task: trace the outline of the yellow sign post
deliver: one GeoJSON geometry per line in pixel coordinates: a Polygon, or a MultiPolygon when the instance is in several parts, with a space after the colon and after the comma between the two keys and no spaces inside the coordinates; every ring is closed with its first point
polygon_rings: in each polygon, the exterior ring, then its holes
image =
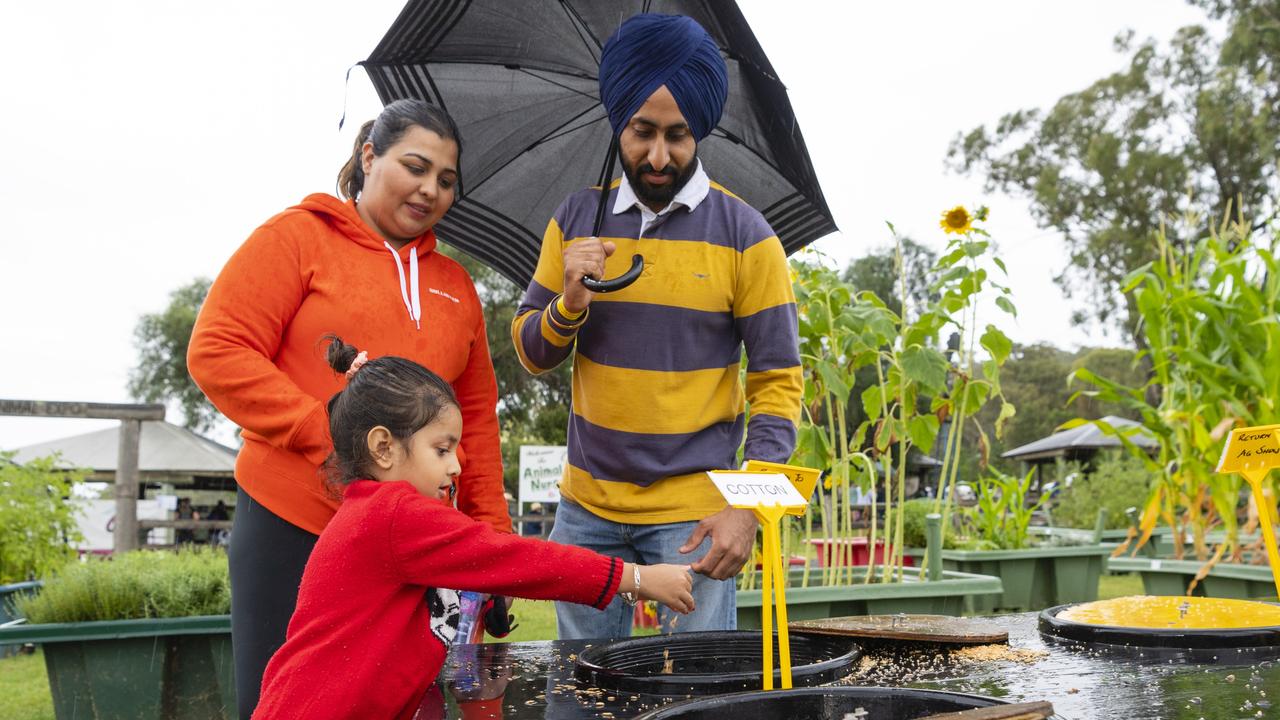
{"type": "Polygon", "coordinates": [[[773,690],[773,632],[774,606],[777,611],[778,647],[781,688],[792,688],[790,653],[785,593],[786,579],[780,540],[780,521],[785,514],[803,514],[819,473],[815,470],[770,463],[751,461],[745,471],[713,471],[707,473],[731,507],[752,510],[762,527],[762,601],[763,668],[762,689],[773,690]],[[807,492],[802,494],[799,488],[807,486],[807,492]]]}
{"type": "Polygon", "coordinates": [[[1280,598],[1280,553],[1277,549],[1273,518],[1274,510],[1269,499],[1265,496],[1262,484],[1271,469],[1280,466],[1280,440],[1277,436],[1280,424],[1236,429],[1232,431],[1216,471],[1240,473],[1249,484],[1258,509],[1261,527],[1278,598],[1280,598]]]}

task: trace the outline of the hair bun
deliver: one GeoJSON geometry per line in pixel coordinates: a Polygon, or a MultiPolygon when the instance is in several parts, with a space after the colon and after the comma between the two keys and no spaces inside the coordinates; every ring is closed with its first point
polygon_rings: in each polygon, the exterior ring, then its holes
{"type": "Polygon", "coordinates": [[[344,373],[350,368],[352,363],[359,354],[359,349],[352,345],[344,343],[341,338],[334,334],[326,334],[323,339],[329,342],[326,354],[327,361],[332,369],[339,373],[344,373]]]}

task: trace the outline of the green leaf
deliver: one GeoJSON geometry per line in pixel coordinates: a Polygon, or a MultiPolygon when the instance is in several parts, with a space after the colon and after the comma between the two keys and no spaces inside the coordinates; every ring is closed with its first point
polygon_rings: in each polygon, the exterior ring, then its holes
{"type": "Polygon", "coordinates": [[[942,392],[945,388],[946,374],[948,366],[944,356],[935,349],[914,345],[903,350],[900,356],[901,366],[907,378],[919,384],[926,395],[942,392]]]}
{"type": "Polygon", "coordinates": [[[817,370],[828,390],[836,395],[842,403],[847,403],[851,392],[850,384],[829,362],[820,362],[817,366],[817,370]]]}
{"type": "Polygon", "coordinates": [[[809,306],[809,317],[813,332],[821,335],[825,335],[829,333],[831,329],[831,322],[829,310],[822,299],[818,298],[809,306]]]}
{"type": "Polygon", "coordinates": [[[908,436],[912,444],[923,453],[929,454],[938,435],[939,422],[936,416],[930,414],[913,417],[908,422],[908,436]]]}
{"type": "Polygon", "coordinates": [[[967,416],[971,416],[977,413],[985,403],[990,395],[991,389],[990,385],[981,381],[969,381],[965,385],[961,395],[961,404],[963,413],[967,416]]]}
{"type": "Polygon", "coordinates": [[[1153,263],[1147,263],[1127,274],[1123,281],[1121,291],[1122,294],[1127,294],[1143,282],[1147,277],[1148,272],[1153,263]]]}
{"type": "Polygon", "coordinates": [[[1012,403],[1006,402],[1002,402],[998,416],[994,424],[995,431],[997,439],[1003,439],[1004,424],[1016,415],[1016,408],[1012,403]]]}
{"type": "Polygon", "coordinates": [[[1003,296],[999,296],[995,298],[995,304],[1002,310],[1015,317],[1017,316],[1017,312],[1016,308],[1008,298],[1003,296]]]}
{"type": "Polygon", "coordinates": [[[999,386],[1000,368],[994,361],[990,359],[982,362],[983,378],[990,382],[994,386],[999,386]]]}
{"type": "Polygon", "coordinates": [[[883,398],[881,385],[873,384],[866,388],[861,395],[861,400],[864,411],[868,419],[874,419],[880,417],[883,409],[883,398]]]}
{"type": "Polygon", "coordinates": [[[965,252],[963,248],[957,248],[939,259],[935,265],[935,269],[942,269],[951,267],[965,257],[965,252]]]}
{"type": "Polygon", "coordinates": [[[981,346],[989,352],[998,365],[1002,365],[1008,357],[1012,349],[1012,343],[1006,335],[993,325],[988,324],[985,331],[980,339],[981,346]]]}

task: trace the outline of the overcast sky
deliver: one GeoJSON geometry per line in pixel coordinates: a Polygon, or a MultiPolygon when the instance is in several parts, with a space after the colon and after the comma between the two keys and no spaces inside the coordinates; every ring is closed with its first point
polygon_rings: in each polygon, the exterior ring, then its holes
{"type": "MultiPolygon", "coordinates": [[[[77,0],[59,3],[0,3],[0,135],[6,142],[0,189],[6,223],[0,238],[0,398],[127,402],[126,379],[135,359],[132,332],[140,314],[162,310],[170,291],[201,275],[212,277],[257,224],[311,192],[330,191],[359,124],[381,107],[363,71],[347,69],[370,53],[401,8],[399,0],[340,2],[309,0],[223,0],[212,4],[165,0],[77,0]],[[337,129],[345,105],[349,123],[337,129]]],[[[884,222],[935,248],[945,243],[936,223],[941,211],[958,203],[992,207],[988,229],[1000,244],[1021,318],[1004,329],[1018,342],[1050,341],[1067,348],[1118,342],[1116,338],[1070,327],[1071,307],[1051,280],[1064,264],[1061,239],[1034,226],[1021,199],[983,193],[980,179],[948,175],[942,161],[954,135],[1019,108],[1042,107],[1125,64],[1110,42],[1125,27],[1162,40],[1203,15],[1181,0],[989,0],[892,3],[742,0],[740,5],[788,90],[839,232],[817,245],[842,263],[890,241],[884,222]]],[[[109,422],[0,417],[0,449],[108,427],[109,422]]]]}

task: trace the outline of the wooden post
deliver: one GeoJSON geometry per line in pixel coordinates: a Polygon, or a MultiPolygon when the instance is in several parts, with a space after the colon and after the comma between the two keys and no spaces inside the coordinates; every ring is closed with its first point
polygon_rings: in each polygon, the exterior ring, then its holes
{"type": "Polygon", "coordinates": [[[140,420],[127,419],[121,421],[119,436],[117,465],[114,485],[116,505],[116,513],[113,540],[113,552],[117,554],[138,548],[139,543],[137,513],[136,507],[139,479],[139,453],[141,424],[140,420]]]}
{"type": "Polygon", "coordinates": [[[114,552],[123,552],[137,548],[139,543],[136,505],[139,485],[139,453],[141,422],[145,420],[164,420],[165,408],[163,404],[124,404],[40,401],[0,399],[0,415],[18,416],[121,419],[115,480],[116,518],[114,532],[114,552]]]}

